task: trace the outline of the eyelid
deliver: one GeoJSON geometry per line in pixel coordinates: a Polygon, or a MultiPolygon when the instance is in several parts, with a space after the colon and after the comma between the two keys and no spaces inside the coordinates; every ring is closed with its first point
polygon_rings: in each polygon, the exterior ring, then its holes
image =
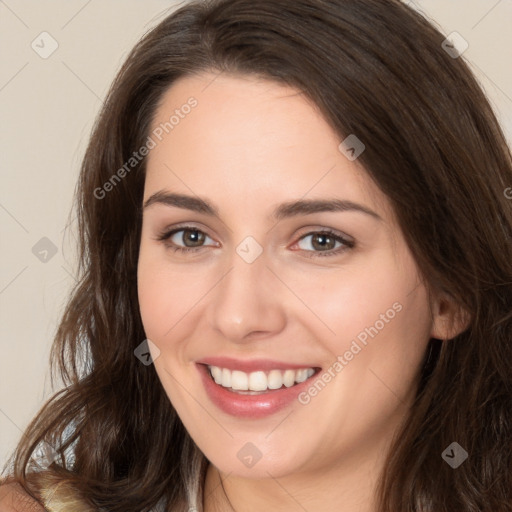
{"type": "MultiPolygon", "coordinates": [[[[333,229],[318,226],[307,228],[309,230],[299,235],[293,243],[292,247],[298,244],[305,237],[318,234],[327,234],[333,237],[335,240],[340,242],[343,246],[336,249],[329,249],[325,251],[319,251],[300,249],[297,250],[307,254],[307,257],[335,256],[339,254],[355,247],[355,240],[350,236],[333,229]]],[[[171,242],[170,244],[168,241],[173,235],[180,231],[188,230],[201,232],[209,238],[215,240],[205,229],[200,228],[189,223],[181,225],[174,225],[173,227],[164,229],[155,239],[164,243],[177,252],[186,253],[198,251],[206,247],[218,247],[218,245],[205,245],[194,247],[179,246],[171,242]]]]}
{"type": "Polygon", "coordinates": [[[314,226],[312,227],[303,228],[306,230],[298,235],[297,236],[297,241],[309,235],[322,233],[326,233],[338,238],[348,243],[355,243],[354,238],[347,234],[343,232],[328,227],[322,226],[314,226]]]}
{"type": "Polygon", "coordinates": [[[171,249],[176,253],[180,253],[184,254],[197,252],[207,247],[218,247],[218,242],[214,245],[209,244],[207,245],[202,245],[194,247],[189,247],[178,245],[171,241],[170,240],[175,234],[181,231],[197,231],[203,234],[212,240],[215,240],[204,230],[188,224],[180,226],[174,226],[161,232],[156,238],[156,240],[162,243],[170,249],[171,249]]]}
{"type": "Polygon", "coordinates": [[[183,224],[178,224],[171,227],[167,227],[163,228],[160,232],[155,238],[155,239],[160,241],[164,240],[168,238],[177,232],[183,230],[195,230],[200,232],[212,239],[215,239],[208,232],[206,228],[196,226],[191,223],[185,223],[183,224]]]}
{"type": "Polygon", "coordinates": [[[291,247],[296,246],[303,239],[311,235],[324,234],[332,236],[337,241],[343,245],[335,249],[331,249],[324,251],[319,251],[300,249],[296,249],[306,254],[307,257],[322,257],[337,256],[346,251],[354,248],[356,244],[355,240],[350,236],[330,228],[320,227],[315,227],[313,228],[308,228],[308,231],[299,235],[297,239],[292,245],[291,247]]]}

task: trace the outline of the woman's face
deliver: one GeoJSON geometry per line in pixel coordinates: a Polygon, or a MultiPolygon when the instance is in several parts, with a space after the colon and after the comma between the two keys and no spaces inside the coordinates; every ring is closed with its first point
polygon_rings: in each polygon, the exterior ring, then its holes
{"type": "Polygon", "coordinates": [[[425,350],[433,329],[426,290],[388,202],[355,158],[360,147],[344,152],[338,148],[342,142],[311,103],[295,89],[251,77],[205,74],[180,80],[167,91],[153,121],[144,197],[145,203],[138,272],[138,290],[143,323],[162,385],[189,433],[207,458],[224,473],[257,478],[325,470],[346,460],[354,468],[373,464],[413,401],[425,350]]]}

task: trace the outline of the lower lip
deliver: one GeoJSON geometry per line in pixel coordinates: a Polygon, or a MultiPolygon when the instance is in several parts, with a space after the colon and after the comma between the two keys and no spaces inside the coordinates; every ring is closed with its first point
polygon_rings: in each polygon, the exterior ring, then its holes
{"type": "Polygon", "coordinates": [[[288,388],[282,388],[278,390],[271,390],[267,392],[255,395],[250,395],[240,394],[229,390],[215,383],[211,376],[207,366],[203,364],[197,364],[198,370],[200,374],[207,394],[211,401],[224,412],[234,416],[254,419],[269,416],[286,407],[292,403],[298,396],[303,391],[310,385],[310,380],[315,377],[318,371],[303,382],[288,388]]]}

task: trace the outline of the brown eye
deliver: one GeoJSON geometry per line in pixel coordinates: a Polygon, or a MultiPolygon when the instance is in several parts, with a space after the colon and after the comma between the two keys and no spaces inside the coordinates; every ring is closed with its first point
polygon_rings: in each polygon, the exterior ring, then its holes
{"type": "Polygon", "coordinates": [[[326,256],[335,255],[340,253],[355,246],[355,242],[351,240],[348,240],[336,233],[329,231],[318,231],[303,235],[297,244],[298,247],[313,256],[326,256]]]}
{"type": "Polygon", "coordinates": [[[331,236],[327,234],[323,233],[319,233],[312,236],[311,244],[315,249],[322,250],[327,250],[334,249],[336,244],[336,240],[331,236]]]}
{"type": "Polygon", "coordinates": [[[179,252],[186,252],[198,250],[209,245],[216,246],[216,243],[204,244],[208,238],[210,242],[214,242],[211,238],[202,231],[192,226],[188,227],[183,227],[163,232],[157,239],[165,244],[169,248],[179,252]]]}
{"type": "Polygon", "coordinates": [[[183,235],[176,237],[179,239],[181,238],[182,243],[187,247],[195,247],[200,246],[204,243],[206,236],[203,232],[195,229],[183,229],[179,231],[173,236],[181,232],[183,235]]]}

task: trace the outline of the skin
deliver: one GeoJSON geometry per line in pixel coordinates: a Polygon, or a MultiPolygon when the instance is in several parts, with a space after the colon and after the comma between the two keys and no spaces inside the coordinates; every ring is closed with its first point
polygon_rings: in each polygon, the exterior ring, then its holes
{"type": "Polygon", "coordinates": [[[45,510],[38,502],[28,495],[19,483],[6,483],[0,486],[0,510],[3,512],[45,512],[45,510]]]}
{"type": "MultiPolygon", "coordinates": [[[[211,462],[207,472],[204,511],[316,510],[377,511],[373,493],[391,437],[411,406],[429,337],[446,338],[457,334],[450,326],[456,310],[446,297],[435,295],[432,303],[387,199],[357,160],[351,162],[337,148],[343,138],[336,134],[311,102],[296,89],[252,76],[203,74],[178,80],[165,94],[153,122],[153,130],[193,95],[199,103],[148,154],[144,201],[160,189],[204,198],[219,210],[220,219],[174,206],[154,204],[144,209],[138,272],[138,289],[141,313],[147,336],[161,352],[153,363],[166,392],[193,440],[211,462]],[[375,323],[396,302],[403,307],[306,406],[295,400],[292,405],[268,417],[252,420],[231,416],[218,409],[207,397],[194,362],[215,354],[243,359],[266,358],[328,368],[347,351],[358,334],[375,323]],[[317,212],[276,221],[269,217],[275,206],[295,199],[348,199],[378,213],[380,220],[359,211],[317,212]],[[157,241],[160,232],[186,222],[208,235],[198,252],[181,254],[170,249],[171,242],[157,241]],[[328,249],[332,254],[341,244],[317,248],[310,233],[328,228],[354,240],[356,245],[331,256],[321,256],[328,249]],[[252,264],[241,258],[235,248],[249,235],[264,249],[252,264]],[[249,441],[261,451],[263,457],[250,469],[240,462],[236,453],[249,441]]],[[[194,245],[182,230],[171,239],[180,247],[194,245]]]]}

